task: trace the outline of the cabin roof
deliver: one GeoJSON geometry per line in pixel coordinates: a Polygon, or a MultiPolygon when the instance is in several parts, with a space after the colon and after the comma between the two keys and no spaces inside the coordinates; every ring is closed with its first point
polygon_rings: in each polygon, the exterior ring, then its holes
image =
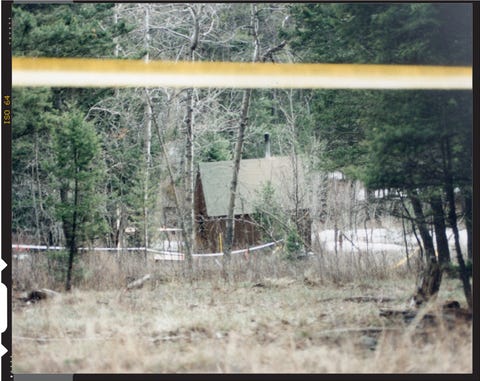
{"type": "MultiPolygon", "coordinates": [[[[283,157],[273,157],[258,159],[241,159],[237,189],[237,196],[234,215],[252,214],[261,203],[263,192],[268,183],[273,187],[273,198],[276,204],[286,210],[294,210],[295,180],[293,158],[287,156],[283,157]]],[[[207,162],[199,164],[199,173],[202,184],[208,216],[227,216],[233,167],[233,161],[220,161],[218,162],[207,162]]],[[[303,166],[299,157],[297,161],[298,175],[298,192],[301,208],[305,209],[306,203],[303,166]]]]}

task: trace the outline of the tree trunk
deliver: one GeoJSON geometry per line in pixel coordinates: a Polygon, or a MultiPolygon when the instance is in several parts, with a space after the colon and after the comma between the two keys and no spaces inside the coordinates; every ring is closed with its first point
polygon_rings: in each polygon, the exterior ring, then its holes
{"type": "MultiPolygon", "coordinates": [[[[124,222],[125,218],[124,213],[124,207],[120,205],[118,200],[115,209],[115,218],[113,239],[115,247],[117,248],[117,259],[120,252],[120,248],[124,246],[124,228],[125,230],[124,222]]],[[[119,23],[120,10],[121,4],[117,3],[114,6],[114,10],[113,21],[115,26],[119,23]]],[[[114,41],[114,57],[118,58],[120,53],[120,49],[119,38],[115,36],[114,41]]],[[[120,89],[115,87],[114,92],[114,97],[117,103],[119,101],[120,89]]],[[[123,195],[123,191],[121,191],[121,195],[123,195]]],[[[112,193],[112,190],[109,191],[112,193]]]]}
{"type": "Polygon", "coordinates": [[[74,185],[74,197],[73,214],[70,234],[69,241],[67,240],[69,248],[69,253],[67,273],[66,282],[66,292],[71,290],[72,281],[73,263],[78,251],[77,244],[77,219],[78,197],[79,190],[78,185],[78,179],[76,175],[74,185]]]}
{"type": "MultiPolygon", "coordinates": [[[[225,246],[223,260],[223,276],[225,281],[229,282],[231,279],[230,268],[231,254],[234,237],[234,216],[235,202],[240,164],[244,139],[244,135],[248,120],[248,114],[252,92],[252,89],[244,90],[241,108],[241,113],[237,139],[235,150],[233,171],[230,189],[230,195],[226,225],[225,246]]],[[[251,25],[254,42],[253,62],[257,62],[260,55],[260,49],[258,37],[258,27],[257,8],[255,4],[251,4],[251,25]]]]}
{"type": "Polygon", "coordinates": [[[459,266],[459,277],[461,281],[468,306],[471,311],[473,307],[471,288],[468,271],[467,271],[461,250],[460,243],[456,212],[455,199],[452,169],[452,151],[450,146],[450,142],[447,138],[443,147],[444,170],[445,176],[445,192],[449,209],[447,217],[448,218],[448,222],[453,231],[458,264],[459,266]]]}
{"type": "Polygon", "coordinates": [[[450,256],[447,236],[446,235],[445,216],[442,203],[442,198],[438,195],[433,195],[430,200],[430,205],[432,209],[433,215],[433,221],[436,239],[438,256],[439,264],[443,267],[449,263],[450,263],[450,256]]]}
{"type": "Polygon", "coordinates": [[[466,229],[467,233],[467,244],[468,260],[472,262],[473,242],[472,217],[472,194],[470,188],[466,189],[465,188],[462,190],[463,194],[463,211],[465,222],[466,229]]]}
{"type": "MultiPolygon", "coordinates": [[[[39,155],[39,146],[38,144],[39,140],[38,133],[39,132],[35,131],[35,140],[34,144],[35,156],[35,160],[34,164],[35,170],[35,177],[36,189],[38,196],[38,210],[35,204],[36,214],[36,220],[38,231],[38,233],[36,233],[36,237],[39,244],[43,242],[48,242],[48,229],[45,229],[44,218],[45,212],[43,207],[44,203],[42,195],[42,186],[40,178],[39,155]]],[[[35,202],[35,195],[34,197],[34,204],[35,202]]]]}
{"type": "MultiPolygon", "coordinates": [[[[144,253],[144,259],[147,260],[148,248],[149,244],[148,225],[149,214],[148,212],[149,190],[149,175],[151,163],[151,142],[152,134],[151,132],[152,108],[150,104],[147,100],[145,104],[144,116],[145,120],[145,168],[143,196],[143,231],[144,253]]],[[[147,63],[150,59],[150,4],[145,4],[145,33],[144,40],[146,52],[145,59],[147,63]]],[[[150,97],[148,89],[145,89],[146,95],[148,99],[150,97]]]]}
{"type": "MultiPolygon", "coordinates": [[[[185,195],[186,219],[184,235],[189,237],[192,252],[194,250],[195,240],[195,232],[194,223],[195,219],[194,200],[194,132],[193,109],[194,105],[193,96],[194,88],[187,89],[185,126],[186,148],[185,160],[186,158],[185,195]]],[[[193,30],[190,38],[190,42],[188,54],[188,60],[193,62],[195,58],[194,54],[198,44],[199,36],[199,24],[198,15],[193,5],[189,7],[193,23],[193,30]]],[[[189,273],[193,271],[193,261],[190,253],[186,258],[189,273]]]]}
{"type": "MultiPolygon", "coordinates": [[[[170,181],[173,191],[174,198],[175,208],[177,212],[180,217],[180,227],[182,232],[186,233],[186,226],[184,217],[183,210],[180,205],[180,200],[175,183],[174,175],[168,157],[168,153],[164,141],[163,136],[160,130],[159,125],[156,119],[155,114],[152,114],[152,120],[154,124],[165,161],[170,181]]],[[[185,255],[188,261],[190,261],[189,268],[188,267],[189,273],[188,275],[192,280],[191,275],[192,275],[191,268],[192,254],[190,238],[188,235],[183,238],[185,245],[185,255]]],[[[150,98],[147,95],[147,101],[151,104],[150,98]]]]}
{"type": "Polygon", "coordinates": [[[239,171],[245,130],[247,125],[247,120],[250,101],[252,90],[249,89],[244,91],[241,109],[241,115],[234,158],[233,174],[230,189],[230,196],[228,209],[228,213],[226,221],[226,226],[225,245],[223,263],[223,276],[226,281],[230,281],[230,266],[231,254],[234,237],[234,216],[235,202],[239,171]]]}
{"type": "Polygon", "coordinates": [[[416,293],[415,292],[414,299],[417,306],[418,306],[428,301],[432,297],[437,294],[440,288],[442,277],[442,270],[436,259],[433,241],[428,229],[421,203],[415,191],[410,191],[409,196],[415,214],[417,227],[418,227],[425,251],[426,267],[421,275],[416,293]]]}
{"type": "MultiPolygon", "coordinates": [[[[297,231],[300,235],[306,251],[311,251],[311,240],[307,235],[307,229],[310,234],[312,229],[309,229],[307,218],[302,207],[299,183],[299,165],[297,155],[297,148],[298,142],[295,131],[296,127],[296,118],[293,100],[293,92],[291,89],[288,93],[289,106],[287,110],[281,106],[278,106],[286,119],[291,143],[291,160],[293,172],[294,186],[292,197],[294,205],[294,221],[297,231]]],[[[263,63],[269,56],[273,63],[273,53],[282,49],[285,44],[284,40],[279,46],[270,49],[262,56],[262,61],[263,63]]]]}
{"type": "MultiPolygon", "coordinates": [[[[147,251],[149,244],[148,224],[149,218],[149,204],[148,206],[149,198],[149,182],[151,162],[151,140],[152,136],[151,131],[152,109],[147,101],[145,107],[145,171],[144,178],[143,201],[143,239],[145,250],[144,249],[145,261],[147,257],[147,251]]],[[[148,97],[148,89],[147,92],[148,97]]]]}
{"type": "Polygon", "coordinates": [[[40,228],[39,217],[39,213],[37,205],[36,195],[35,184],[36,186],[35,177],[35,168],[33,165],[31,169],[31,173],[32,179],[31,177],[30,189],[32,197],[33,210],[34,210],[35,225],[34,229],[35,235],[35,239],[37,244],[40,244],[40,228]]]}
{"type": "Polygon", "coordinates": [[[460,244],[459,233],[458,229],[454,197],[453,187],[449,187],[447,191],[447,198],[449,205],[448,220],[450,224],[454,234],[455,247],[457,255],[457,259],[459,267],[459,276],[462,283],[463,289],[470,311],[473,307],[472,299],[471,288],[468,271],[467,271],[461,250],[460,244]]]}
{"type": "Polygon", "coordinates": [[[405,216],[402,214],[401,218],[402,222],[402,226],[403,238],[405,247],[405,251],[406,257],[407,267],[409,271],[411,270],[410,257],[408,246],[407,237],[407,235],[405,223],[405,216]]]}
{"type": "Polygon", "coordinates": [[[402,215],[402,218],[407,217],[411,224],[412,229],[412,233],[413,233],[418,245],[420,253],[420,259],[422,259],[423,261],[424,255],[423,256],[424,252],[423,246],[419,238],[416,230],[414,218],[412,217],[410,212],[405,204],[404,199],[401,195],[399,195],[401,204],[406,214],[402,215]]]}
{"type": "MultiPolygon", "coordinates": [[[[184,234],[189,237],[189,239],[192,245],[192,251],[195,240],[194,235],[194,216],[195,218],[193,201],[194,199],[194,161],[193,157],[194,155],[193,151],[194,147],[193,140],[194,139],[193,132],[193,95],[192,97],[193,89],[187,89],[187,109],[185,122],[186,126],[186,165],[185,188],[185,199],[186,215],[187,215],[184,234]]],[[[190,271],[192,271],[193,262],[190,254],[187,258],[187,265],[190,271]]]]}
{"type": "MultiPolygon", "coordinates": [[[[118,23],[119,13],[120,4],[116,3],[114,6],[114,11],[113,20],[115,27],[118,23]]],[[[120,48],[118,36],[113,39],[115,45],[114,50],[114,57],[118,57],[119,55],[120,48]]],[[[115,93],[117,96],[118,92],[118,88],[115,89],[115,93]]]]}

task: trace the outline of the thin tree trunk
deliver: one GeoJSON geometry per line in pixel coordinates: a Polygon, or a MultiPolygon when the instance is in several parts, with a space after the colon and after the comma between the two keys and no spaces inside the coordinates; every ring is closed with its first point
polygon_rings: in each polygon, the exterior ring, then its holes
{"type": "MultiPolygon", "coordinates": [[[[149,244],[148,224],[149,218],[149,184],[151,161],[151,143],[152,135],[151,131],[152,109],[148,101],[145,105],[145,173],[144,177],[143,202],[143,230],[144,236],[143,238],[145,250],[144,252],[146,261],[147,255],[147,251],[149,244]]],[[[146,89],[147,97],[149,96],[148,91],[146,89]]]]}
{"type": "MultiPolygon", "coordinates": [[[[473,307],[471,287],[469,277],[461,251],[459,235],[457,221],[455,201],[453,172],[452,161],[452,149],[449,135],[446,133],[441,145],[443,170],[444,174],[444,181],[445,191],[448,208],[447,220],[454,233],[454,237],[457,261],[459,266],[459,277],[461,281],[468,306],[471,312],[473,307]]],[[[445,131],[446,131],[446,120],[445,109],[443,109],[442,124],[445,131]]]]}
{"type": "Polygon", "coordinates": [[[34,141],[35,149],[35,176],[36,186],[38,197],[38,215],[35,217],[39,219],[36,221],[39,230],[39,234],[36,240],[40,239],[43,241],[48,242],[48,232],[44,232],[44,228],[43,217],[45,214],[43,206],[42,186],[40,179],[40,175],[39,160],[38,156],[39,152],[38,140],[39,142],[38,133],[36,130],[35,135],[35,143],[34,141]],[[42,240],[40,236],[44,236],[42,240]]]}
{"type": "Polygon", "coordinates": [[[418,236],[417,231],[415,225],[414,219],[411,215],[406,205],[405,204],[404,199],[400,194],[400,200],[403,208],[405,212],[405,216],[407,217],[411,224],[412,228],[412,233],[413,233],[418,245],[420,253],[420,259],[422,259],[423,261],[424,255],[423,256],[424,252],[423,246],[418,236]]]}
{"type": "MultiPolygon", "coordinates": [[[[293,192],[294,212],[294,221],[297,231],[300,235],[306,251],[311,251],[311,239],[308,238],[306,232],[311,234],[311,230],[308,229],[308,219],[302,208],[299,184],[299,164],[297,156],[297,142],[295,130],[296,122],[293,100],[293,93],[291,89],[288,93],[289,107],[287,112],[281,105],[279,107],[284,116],[287,121],[291,143],[291,159],[293,172],[294,186],[293,192]]],[[[269,52],[278,51],[286,44],[283,41],[282,44],[274,48],[267,50],[269,51],[262,56],[262,63],[269,57],[269,52]]],[[[270,57],[273,63],[273,57],[270,57]]],[[[272,111],[276,108],[272,107],[272,111]]],[[[275,99],[274,94],[272,99],[275,99]]]]}
{"type": "MultiPolygon", "coordinates": [[[[223,260],[223,276],[225,281],[229,282],[231,279],[230,267],[231,257],[231,253],[233,245],[234,235],[234,215],[235,203],[239,171],[245,132],[248,120],[248,114],[252,93],[252,89],[244,90],[241,108],[240,122],[239,124],[237,140],[235,149],[233,171],[230,189],[230,194],[226,224],[225,246],[223,260]]],[[[257,62],[260,55],[260,49],[258,37],[258,27],[257,8],[255,4],[251,4],[251,25],[254,42],[253,62],[257,62]]]]}
{"type": "MultiPolygon", "coordinates": [[[[183,238],[185,245],[185,254],[187,261],[190,261],[189,268],[188,267],[189,272],[188,276],[189,276],[191,280],[191,269],[192,255],[190,238],[186,233],[186,225],[184,217],[183,210],[180,205],[180,199],[178,195],[177,190],[175,183],[175,178],[168,158],[168,154],[159,125],[156,119],[155,114],[152,114],[152,120],[154,124],[160,144],[167,168],[168,173],[171,185],[173,190],[175,207],[178,215],[180,216],[180,227],[185,236],[183,238]]],[[[150,98],[147,95],[147,101],[151,104],[150,98]]]]}
{"type": "MultiPolygon", "coordinates": [[[[118,200],[115,209],[115,226],[114,243],[117,250],[117,258],[119,260],[120,248],[124,246],[124,230],[125,228],[124,223],[125,217],[125,213],[123,205],[118,205],[118,200]]],[[[114,25],[117,25],[119,21],[120,10],[121,4],[117,3],[114,6],[114,25]]],[[[118,58],[120,54],[120,49],[119,38],[115,36],[114,41],[114,57],[118,58]]],[[[117,102],[120,94],[119,88],[114,88],[114,96],[117,102]]],[[[120,201],[123,197],[123,189],[120,192],[120,201]]],[[[147,245],[144,246],[147,247],[147,245]]]]}
{"type": "Polygon", "coordinates": [[[465,220],[465,225],[467,233],[467,244],[468,260],[472,262],[473,242],[472,217],[472,199],[471,188],[461,190],[463,193],[463,212],[465,220]]]}
{"type": "MultiPolygon", "coordinates": [[[[69,253],[67,273],[66,284],[66,292],[71,290],[72,281],[73,263],[78,251],[77,246],[76,238],[77,232],[77,220],[78,198],[79,189],[78,184],[78,168],[76,169],[77,173],[75,177],[74,186],[74,197],[73,214],[70,234],[69,245],[69,253]]],[[[76,152],[74,153],[75,161],[75,168],[77,165],[77,161],[76,152]]]]}
{"type": "Polygon", "coordinates": [[[35,237],[37,244],[40,244],[40,231],[39,214],[37,204],[35,186],[35,182],[34,178],[35,174],[35,169],[33,165],[31,169],[32,175],[32,179],[30,188],[32,196],[33,207],[34,211],[35,225],[35,237]]]}
{"type": "Polygon", "coordinates": [[[450,141],[447,139],[444,146],[445,172],[445,190],[447,201],[449,208],[447,218],[448,218],[448,222],[453,231],[457,259],[459,267],[459,277],[461,281],[468,306],[471,311],[473,307],[471,287],[468,273],[466,268],[461,249],[457,221],[454,190],[452,173],[451,152],[450,141]]]}
{"type": "Polygon", "coordinates": [[[442,270],[436,259],[433,241],[427,226],[421,203],[415,191],[410,191],[409,196],[416,218],[416,222],[425,249],[426,267],[421,276],[419,284],[414,299],[417,305],[420,305],[426,302],[432,297],[437,294],[440,288],[442,276],[442,270]]]}
{"type": "Polygon", "coordinates": [[[410,196],[410,200],[415,214],[417,227],[418,227],[425,251],[427,264],[429,262],[436,262],[436,258],[433,240],[428,229],[428,228],[421,203],[415,192],[411,192],[410,196]]]}
{"type": "MultiPolygon", "coordinates": [[[[114,6],[114,16],[113,14],[114,19],[114,23],[115,27],[118,23],[119,13],[120,4],[116,3],[114,6]]],[[[114,50],[114,57],[118,57],[119,56],[120,46],[118,42],[118,37],[115,37],[114,40],[113,39],[115,45],[114,50]]],[[[116,95],[118,92],[118,88],[116,88],[115,91],[116,95]]]]}
{"type": "MultiPolygon", "coordinates": [[[[145,165],[144,186],[143,193],[144,191],[143,204],[143,225],[144,257],[145,261],[147,260],[148,248],[149,244],[148,225],[149,214],[148,212],[149,190],[149,178],[151,162],[151,142],[152,134],[151,132],[152,108],[150,104],[147,100],[145,106],[145,165]]],[[[144,40],[146,51],[145,60],[147,63],[150,59],[150,4],[145,4],[145,33],[144,40]]],[[[149,90],[145,89],[147,98],[150,99],[149,90]]]]}
{"type": "Polygon", "coordinates": [[[471,288],[468,271],[467,271],[466,267],[461,250],[460,244],[459,233],[457,224],[456,211],[455,206],[453,188],[447,194],[448,204],[449,202],[449,208],[448,219],[453,231],[454,235],[455,247],[457,255],[457,259],[459,267],[459,276],[462,283],[463,288],[466,299],[470,310],[472,310],[473,306],[471,288]]]}
{"type": "Polygon", "coordinates": [[[121,219],[121,212],[119,207],[117,206],[115,210],[115,229],[114,240],[114,244],[117,249],[117,253],[119,251],[120,247],[120,239],[121,241],[120,233],[122,224],[121,219]]]}
{"type": "Polygon", "coordinates": [[[234,214],[236,194],[243,144],[245,131],[247,124],[247,120],[250,101],[252,90],[250,89],[244,91],[242,102],[240,123],[238,131],[237,141],[235,150],[234,159],[233,174],[230,189],[230,195],[226,225],[226,230],[223,263],[223,276],[226,281],[230,281],[230,263],[234,237],[234,214]]]}
{"type": "Polygon", "coordinates": [[[403,213],[401,217],[402,222],[402,226],[403,236],[405,248],[406,258],[408,271],[409,270],[411,269],[410,261],[409,248],[408,250],[407,234],[405,224],[405,219],[403,213]]]}
{"type": "MultiPolygon", "coordinates": [[[[187,89],[185,126],[186,140],[186,153],[185,157],[186,161],[185,192],[185,204],[187,217],[185,223],[185,234],[189,239],[192,251],[194,250],[195,242],[195,232],[194,223],[195,219],[194,200],[194,171],[194,128],[193,113],[194,103],[193,96],[194,88],[187,89]]],[[[198,45],[199,37],[199,24],[198,15],[194,5],[189,7],[193,23],[193,30],[190,39],[190,44],[188,54],[188,60],[193,62],[195,58],[195,51],[198,45]]],[[[188,271],[193,272],[193,261],[191,255],[188,255],[187,260],[188,271]]],[[[199,8],[201,13],[202,6],[199,8]]]]}
{"type": "Polygon", "coordinates": [[[432,209],[433,215],[433,220],[439,262],[442,267],[450,263],[450,256],[447,236],[446,235],[445,216],[442,203],[442,199],[439,195],[435,195],[430,198],[430,205],[432,209]]]}

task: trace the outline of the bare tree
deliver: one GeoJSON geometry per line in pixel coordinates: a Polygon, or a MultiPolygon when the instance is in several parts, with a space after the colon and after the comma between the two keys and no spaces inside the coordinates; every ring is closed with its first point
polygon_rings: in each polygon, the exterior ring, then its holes
{"type": "MultiPolygon", "coordinates": [[[[180,227],[184,233],[186,230],[186,224],[183,216],[182,209],[180,205],[180,200],[175,183],[175,177],[170,163],[168,154],[163,135],[161,131],[160,127],[153,113],[152,116],[152,120],[155,126],[156,131],[163,155],[166,164],[171,185],[173,190],[175,206],[178,214],[180,217],[180,227]]],[[[186,253],[186,256],[191,258],[192,251],[189,237],[184,237],[184,241],[186,253]]],[[[150,99],[147,95],[147,101],[151,107],[152,104],[150,99]]],[[[188,270],[191,270],[191,264],[188,266],[188,270]]],[[[188,275],[191,277],[191,271],[188,275]]]]}
{"type": "Polygon", "coordinates": [[[427,301],[439,291],[442,277],[442,270],[436,258],[433,240],[428,229],[426,219],[423,210],[421,202],[416,191],[410,191],[409,196],[416,219],[416,223],[418,227],[425,251],[426,264],[426,268],[421,277],[414,299],[418,305],[419,305],[427,301]]]}
{"type": "MultiPolygon", "coordinates": [[[[246,89],[243,94],[236,146],[235,147],[233,172],[230,190],[230,194],[226,224],[225,248],[223,262],[223,276],[226,281],[230,281],[231,276],[230,271],[231,254],[234,237],[234,214],[237,186],[245,131],[248,121],[248,113],[250,105],[250,101],[252,94],[252,89],[246,89]]],[[[257,14],[258,16],[257,4],[251,4],[251,19],[250,24],[252,32],[254,49],[252,62],[257,62],[260,55],[260,47],[258,35],[258,30],[259,26],[257,14]]]]}
{"type": "MultiPolygon", "coordinates": [[[[194,88],[187,89],[186,104],[185,129],[186,149],[185,203],[188,215],[185,226],[186,230],[184,234],[189,239],[191,243],[190,247],[193,249],[195,243],[195,239],[194,218],[195,220],[194,201],[194,127],[193,115],[194,101],[193,94],[194,88]]],[[[192,62],[195,60],[195,51],[199,42],[199,14],[202,12],[203,4],[195,4],[188,7],[192,20],[192,31],[189,43],[188,52],[188,60],[192,62]]],[[[187,253],[187,264],[191,272],[193,264],[191,253],[187,253]]]]}
{"type": "MultiPolygon", "coordinates": [[[[149,101],[149,90],[145,89],[147,99],[145,103],[145,160],[144,188],[143,211],[143,230],[144,238],[143,238],[145,250],[144,252],[146,261],[148,252],[149,240],[148,230],[149,226],[149,207],[148,203],[149,199],[149,181],[151,161],[151,144],[152,134],[151,130],[153,113],[151,105],[149,101]]],[[[145,49],[146,53],[144,58],[147,63],[150,59],[150,42],[151,38],[150,31],[150,4],[142,4],[145,12],[144,21],[144,33],[145,49]]]]}

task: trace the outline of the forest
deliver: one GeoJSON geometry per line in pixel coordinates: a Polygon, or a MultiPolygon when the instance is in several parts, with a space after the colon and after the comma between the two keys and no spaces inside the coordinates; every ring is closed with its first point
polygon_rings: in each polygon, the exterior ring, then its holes
{"type": "MultiPolygon", "coordinates": [[[[187,258],[180,272],[192,281],[206,268],[191,257],[200,251],[197,241],[195,194],[199,164],[229,161],[237,162],[264,157],[264,135],[269,132],[272,157],[298,158],[306,181],[313,230],[311,238],[304,240],[300,213],[289,213],[275,201],[268,185],[260,193],[252,219],[263,231],[258,243],[284,241],[281,251],[282,268],[296,268],[318,257],[320,269],[328,250],[314,240],[322,228],[334,231],[335,239],[334,252],[338,261],[338,243],[354,240],[344,232],[349,229],[383,227],[382,221],[389,221],[415,236],[419,262],[409,292],[419,307],[438,294],[442,280],[451,275],[460,286],[468,310],[472,310],[472,90],[439,90],[156,88],[82,88],[14,87],[12,97],[12,243],[66,248],[46,253],[54,287],[68,291],[87,284],[88,270],[81,263],[85,248],[105,247],[118,251],[138,247],[136,268],[126,274],[135,278],[152,271],[147,264],[148,248],[160,247],[169,228],[179,232],[176,236],[187,258]],[[366,196],[345,211],[324,194],[330,174],[341,174],[351,185],[361,184],[366,196]],[[466,244],[461,244],[461,232],[466,235],[466,244]]],[[[57,57],[155,61],[385,64],[463,66],[472,66],[472,5],[466,4],[427,3],[106,3],[13,5],[13,57],[57,57]]],[[[238,263],[232,261],[234,219],[232,206],[226,221],[222,275],[227,282],[235,279],[238,263]]],[[[42,286],[24,276],[17,278],[19,289],[42,286]]],[[[334,267],[330,276],[336,281],[342,275],[334,267]]],[[[412,265],[407,248],[408,275],[412,265]]]]}

